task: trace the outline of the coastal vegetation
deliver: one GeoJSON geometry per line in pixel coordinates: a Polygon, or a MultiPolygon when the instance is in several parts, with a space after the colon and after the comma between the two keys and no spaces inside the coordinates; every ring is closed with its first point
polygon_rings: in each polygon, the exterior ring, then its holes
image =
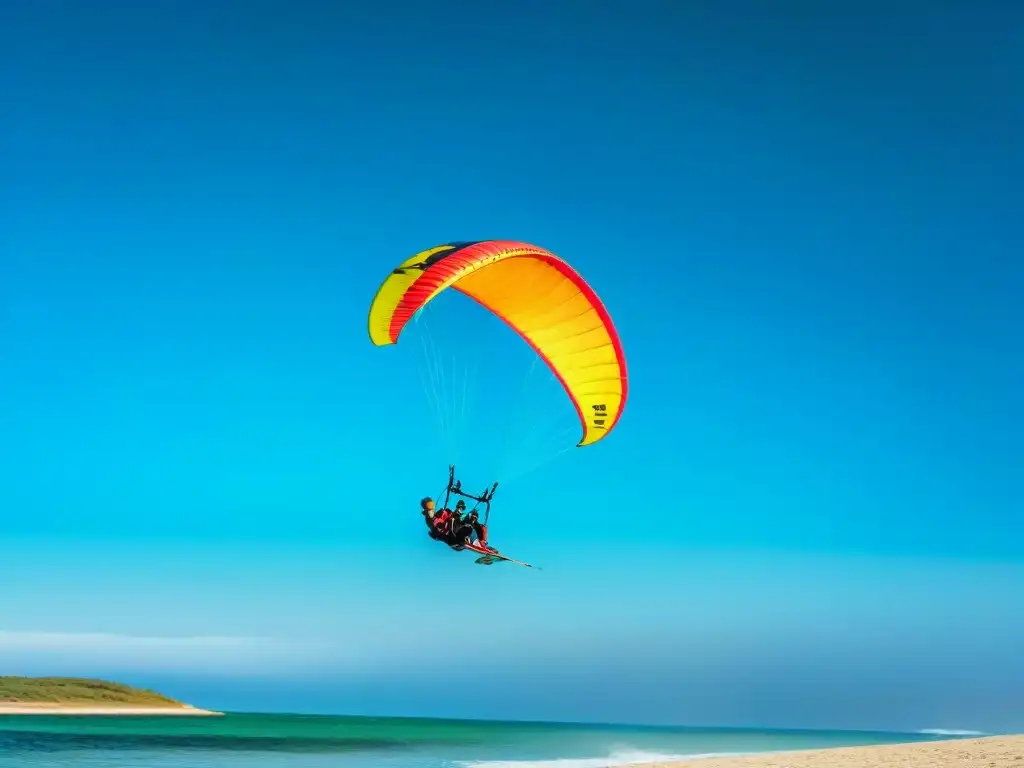
{"type": "Polygon", "coordinates": [[[154,691],[136,688],[126,685],[97,679],[66,677],[34,677],[0,676],[0,704],[51,705],[105,707],[185,707],[182,703],[154,691]]]}

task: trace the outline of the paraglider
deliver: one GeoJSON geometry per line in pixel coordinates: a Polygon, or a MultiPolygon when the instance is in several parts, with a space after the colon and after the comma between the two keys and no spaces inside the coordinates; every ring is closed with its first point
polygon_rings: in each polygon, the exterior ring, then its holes
{"type": "Polygon", "coordinates": [[[450,464],[444,506],[440,509],[436,509],[436,502],[428,496],[421,501],[421,509],[431,537],[444,543],[456,551],[469,550],[481,555],[475,562],[488,565],[500,561],[506,561],[532,568],[530,564],[515,560],[501,553],[488,543],[487,533],[491,502],[498,486],[497,481],[480,495],[475,495],[462,490],[461,481],[455,480],[455,466],[450,464]],[[447,507],[453,494],[460,497],[453,510],[447,507]],[[464,498],[475,501],[474,507],[467,513],[464,498]],[[479,508],[482,503],[485,511],[482,523],[479,517],[479,508]]]}
{"type": "MultiPolygon", "coordinates": [[[[556,377],[575,409],[583,432],[576,447],[590,446],[608,437],[619,421],[627,399],[628,381],[623,347],[617,331],[600,298],[572,266],[548,250],[526,243],[506,239],[447,243],[422,251],[404,261],[385,278],[371,304],[368,320],[369,339],[378,347],[395,344],[411,319],[442,292],[449,288],[477,302],[521,336],[556,377]]],[[[487,564],[506,557],[489,548],[485,533],[482,544],[478,540],[460,545],[481,555],[477,562],[487,564]]],[[[489,510],[496,484],[481,497],[469,496],[489,510]]],[[[447,494],[462,493],[452,469],[447,494]]]]}

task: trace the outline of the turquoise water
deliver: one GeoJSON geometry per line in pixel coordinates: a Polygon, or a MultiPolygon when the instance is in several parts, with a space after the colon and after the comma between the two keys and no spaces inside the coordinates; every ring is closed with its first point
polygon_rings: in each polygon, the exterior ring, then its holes
{"type": "Polygon", "coordinates": [[[0,768],[311,768],[373,766],[377,768],[589,768],[700,755],[753,752],[936,739],[934,735],[828,731],[770,731],[690,728],[686,729],[387,718],[245,714],[231,714],[216,718],[52,717],[0,716],[0,768]]]}

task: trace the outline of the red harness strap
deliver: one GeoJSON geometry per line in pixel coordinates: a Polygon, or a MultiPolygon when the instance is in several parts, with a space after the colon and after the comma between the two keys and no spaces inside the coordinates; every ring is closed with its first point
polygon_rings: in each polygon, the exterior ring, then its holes
{"type": "Polygon", "coordinates": [[[435,516],[434,523],[435,528],[441,533],[446,535],[450,532],[452,520],[452,515],[451,510],[443,509],[439,514],[435,516]]]}

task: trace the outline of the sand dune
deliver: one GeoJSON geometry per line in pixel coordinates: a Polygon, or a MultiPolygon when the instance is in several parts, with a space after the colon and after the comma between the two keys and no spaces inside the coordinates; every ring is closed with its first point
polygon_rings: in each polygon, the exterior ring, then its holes
{"type": "Polygon", "coordinates": [[[722,758],[712,758],[668,763],[648,764],[642,768],[980,768],[1024,768],[1024,736],[1000,736],[982,738],[935,741],[919,743],[813,750],[722,758]]]}

